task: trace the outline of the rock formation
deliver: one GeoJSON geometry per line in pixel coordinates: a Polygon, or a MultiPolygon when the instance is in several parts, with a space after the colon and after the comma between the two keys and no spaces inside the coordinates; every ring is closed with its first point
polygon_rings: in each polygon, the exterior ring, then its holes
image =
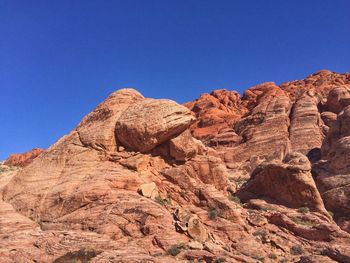
{"type": "Polygon", "coordinates": [[[0,262],[177,262],[350,262],[349,172],[348,161],[350,145],[348,93],[350,81],[350,74],[338,74],[324,70],[301,80],[284,83],[279,86],[270,82],[258,85],[245,91],[242,97],[235,91],[217,90],[183,106],[169,100],[147,99],[134,89],[123,89],[113,93],[89,114],[70,132],[29,163],[8,160],[0,165],[0,262]]]}
{"type": "Polygon", "coordinates": [[[24,153],[18,154],[13,154],[8,157],[4,163],[4,165],[10,166],[23,167],[27,166],[28,165],[37,157],[42,153],[45,151],[43,149],[35,148],[30,151],[24,153]]]}

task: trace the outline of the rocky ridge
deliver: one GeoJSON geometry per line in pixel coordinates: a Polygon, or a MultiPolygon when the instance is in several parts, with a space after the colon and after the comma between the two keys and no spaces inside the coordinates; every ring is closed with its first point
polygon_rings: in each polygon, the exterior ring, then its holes
{"type": "Polygon", "coordinates": [[[183,106],[172,101],[147,99],[134,89],[124,89],[114,92],[70,132],[23,168],[11,168],[2,163],[0,178],[0,258],[6,262],[170,262],[350,262],[349,206],[348,141],[348,91],[350,87],[350,75],[321,71],[302,80],[285,83],[279,86],[273,83],[265,83],[247,90],[242,98],[235,91],[217,90],[183,106]]]}

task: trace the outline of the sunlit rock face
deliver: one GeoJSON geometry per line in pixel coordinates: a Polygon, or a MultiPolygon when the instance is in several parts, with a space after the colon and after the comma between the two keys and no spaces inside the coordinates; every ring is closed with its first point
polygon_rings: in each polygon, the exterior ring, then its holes
{"type": "Polygon", "coordinates": [[[271,82],[261,84],[247,90],[242,97],[236,91],[218,90],[202,95],[195,101],[180,105],[173,101],[146,98],[136,90],[124,89],[114,92],[91,112],[69,133],[25,165],[0,164],[0,259],[5,262],[175,262],[256,262],[263,259],[267,262],[346,262],[350,258],[349,181],[349,133],[347,98],[350,76],[323,70],[301,80],[277,85],[271,82]]]}

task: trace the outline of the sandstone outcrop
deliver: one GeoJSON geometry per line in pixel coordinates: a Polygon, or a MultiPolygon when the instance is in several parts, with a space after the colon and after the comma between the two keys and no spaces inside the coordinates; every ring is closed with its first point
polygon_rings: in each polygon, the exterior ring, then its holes
{"type": "Polygon", "coordinates": [[[246,111],[245,109],[241,107],[240,96],[237,92],[233,91],[231,92],[223,89],[214,91],[210,94],[202,94],[198,99],[193,102],[186,103],[185,105],[195,114],[197,121],[192,125],[192,129],[194,136],[200,139],[205,140],[213,138],[222,129],[233,125],[246,111]]]}
{"type": "Polygon", "coordinates": [[[279,161],[264,163],[255,169],[251,178],[241,190],[240,197],[243,199],[249,198],[265,197],[270,198],[287,206],[293,207],[295,208],[306,207],[312,210],[328,215],[319,192],[313,179],[311,173],[311,166],[308,158],[300,153],[295,152],[287,155],[283,163],[279,161]]]}
{"type": "Polygon", "coordinates": [[[342,87],[337,87],[331,90],[328,95],[327,100],[326,107],[327,105],[328,110],[337,114],[341,112],[342,109],[350,103],[350,90],[345,86],[340,86],[342,87]]]}
{"type": "Polygon", "coordinates": [[[321,193],[327,209],[334,213],[334,218],[343,229],[350,232],[350,216],[349,212],[350,208],[350,168],[349,164],[350,156],[350,106],[346,106],[345,108],[341,108],[336,120],[332,124],[322,146],[322,160],[314,166],[313,170],[316,177],[316,181],[321,193]]]}
{"type": "Polygon", "coordinates": [[[161,100],[145,99],[131,106],[121,115],[116,124],[116,135],[119,141],[124,145],[134,150],[141,152],[148,152],[158,145],[163,143],[187,129],[194,120],[189,110],[183,106],[179,105],[175,102],[170,100],[161,100]]]}
{"type": "Polygon", "coordinates": [[[116,151],[116,146],[115,131],[116,120],[120,118],[121,114],[131,105],[145,98],[140,93],[133,89],[121,89],[111,94],[104,102],[99,105],[81,121],[76,129],[80,139],[83,144],[98,150],[104,150],[110,152],[116,151]]]}
{"type": "Polygon", "coordinates": [[[18,154],[13,154],[11,155],[5,160],[4,165],[11,166],[24,167],[28,165],[37,157],[45,151],[43,149],[35,148],[30,151],[24,153],[18,154]]]}
{"type": "Polygon", "coordinates": [[[339,87],[347,89],[350,82],[350,74],[338,74],[328,71],[321,71],[302,80],[285,83],[279,86],[271,82],[258,85],[246,91],[242,97],[236,92],[221,90],[202,95],[198,100],[186,104],[187,108],[172,101],[147,99],[131,88],[116,91],[80,122],[78,126],[23,168],[0,164],[0,261],[9,262],[142,262],[281,262],[333,262],[346,262],[350,257],[350,222],[348,213],[349,185],[347,161],[348,143],[348,110],[344,93],[332,90],[339,87]],[[343,107],[337,114],[334,105],[343,107]],[[326,209],[334,213],[333,221],[326,209]],[[338,95],[328,95],[331,91],[338,95]]]}
{"type": "Polygon", "coordinates": [[[169,153],[171,157],[178,161],[186,161],[191,159],[197,155],[198,153],[201,154],[205,151],[205,147],[202,143],[202,142],[192,137],[192,136],[189,130],[186,130],[186,131],[177,136],[178,137],[172,138],[169,142],[169,153]]]}

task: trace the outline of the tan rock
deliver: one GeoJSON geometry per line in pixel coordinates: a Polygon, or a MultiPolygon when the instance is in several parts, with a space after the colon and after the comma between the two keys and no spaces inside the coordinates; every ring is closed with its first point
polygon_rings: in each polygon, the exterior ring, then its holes
{"type": "Polygon", "coordinates": [[[128,168],[139,172],[147,170],[147,168],[149,168],[151,160],[149,156],[148,155],[138,154],[125,159],[121,159],[120,162],[121,164],[128,168]]]}
{"type": "Polygon", "coordinates": [[[333,112],[337,114],[342,111],[341,110],[346,106],[350,104],[348,104],[346,105],[346,102],[349,98],[350,100],[350,90],[345,86],[341,86],[333,89],[329,92],[326,105],[329,111],[333,112]]]}
{"type": "Polygon", "coordinates": [[[187,231],[190,237],[197,241],[201,242],[205,242],[208,238],[208,233],[206,229],[202,223],[200,221],[198,217],[194,216],[195,217],[191,217],[188,221],[188,224],[187,231]]]}
{"type": "Polygon", "coordinates": [[[146,183],[141,185],[139,189],[139,192],[144,196],[148,198],[155,199],[159,194],[158,189],[155,183],[153,182],[149,183],[146,183]]]}
{"type": "Polygon", "coordinates": [[[259,226],[259,227],[267,224],[267,219],[264,217],[255,212],[251,212],[250,214],[249,212],[247,219],[249,223],[255,226],[259,226]]]}
{"type": "Polygon", "coordinates": [[[189,130],[187,130],[182,133],[176,137],[170,140],[169,143],[170,156],[174,158],[178,161],[185,161],[189,160],[199,153],[203,153],[205,148],[201,141],[196,140],[198,139],[193,138],[189,130]]]}
{"type": "Polygon", "coordinates": [[[186,107],[179,105],[175,102],[170,100],[163,100],[145,99],[129,107],[127,111],[125,111],[117,121],[116,130],[116,134],[119,141],[124,145],[134,150],[142,152],[146,152],[151,150],[158,145],[185,131],[194,120],[190,112],[186,107]]]}
{"type": "Polygon", "coordinates": [[[122,89],[112,93],[105,101],[100,104],[80,122],[76,129],[79,135],[79,137],[83,145],[86,145],[98,150],[105,150],[109,152],[113,152],[116,151],[115,128],[117,120],[121,115],[131,104],[144,99],[140,93],[133,89],[122,89]]]}
{"type": "Polygon", "coordinates": [[[326,125],[330,127],[331,126],[333,122],[335,122],[337,118],[337,114],[333,113],[334,112],[330,112],[326,111],[328,112],[323,112],[321,113],[321,117],[323,121],[325,124],[326,125]]]}
{"type": "Polygon", "coordinates": [[[321,147],[324,136],[321,126],[322,121],[317,106],[319,102],[317,98],[314,94],[305,93],[304,95],[297,100],[293,106],[293,109],[291,113],[291,122],[289,130],[290,134],[289,137],[291,144],[291,151],[297,151],[306,154],[312,149],[321,147]]]}
{"type": "Polygon", "coordinates": [[[197,241],[192,241],[188,243],[189,248],[191,249],[198,250],[202,250],[203,248],[203,247],[202,243],[201,243],[197,241]]]}

